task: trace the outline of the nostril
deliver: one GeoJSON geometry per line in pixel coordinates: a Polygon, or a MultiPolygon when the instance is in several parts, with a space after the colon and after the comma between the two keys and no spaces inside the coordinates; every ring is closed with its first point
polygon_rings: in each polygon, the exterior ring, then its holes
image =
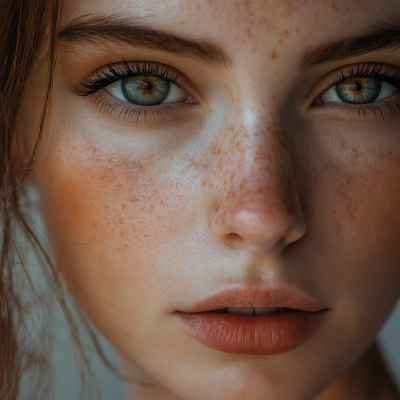
{"type": "Polygon", "coordinates": [[[243,237],[236,233],[230,233],[226,236],[227,242],[229,242],[231,244],[238,245],[236,246],[245,245],[246,241],[243,237]]]}
{"type": "Polygon", "coordinates": [[[230,240],[244,240],[241,236],[235,233],[231,233],[227,235],[230,240]]]}
{"type": "Polygon", "coordinates": [[[229,246],[234,247],[241,248],[250,246],[253,250],[263,252],[271,250],[271,248],[282,249],[291,243],[298,240],[304,233],[304,225],[301,220],[300,216],[287,210],[283,213],[268,207],[264,209],[260,208],[256,208],[232,207],[231,212],[220,213],[218,217],[214,221],[212,229],[213,233],[222,241],[229,246]]]}

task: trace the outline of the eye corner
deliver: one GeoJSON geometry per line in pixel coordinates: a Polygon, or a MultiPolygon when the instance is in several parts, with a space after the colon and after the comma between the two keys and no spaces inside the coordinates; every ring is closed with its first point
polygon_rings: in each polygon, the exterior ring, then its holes
{"type": "Polygon", "coordinates": [[[325,104],[319,95],[317,98],[315,98],[311,104],[311,107],[316,107],[321,106],[325,104]]]}

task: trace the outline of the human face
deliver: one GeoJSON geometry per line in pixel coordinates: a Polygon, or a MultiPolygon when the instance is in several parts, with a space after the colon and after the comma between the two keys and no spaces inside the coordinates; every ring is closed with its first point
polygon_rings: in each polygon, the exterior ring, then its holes
{"type": "MultiPolygon", "coordinates": [[[[83,14],[124,19],[110,27],[115,40],[84,40],[84,32],[71,29],[61,34],[49,135],[40,155],[35,179],[41,198],[48,234],[58,266],[70,290],[87,315],[109,339],[142,379],[159,387],[159,397],[190,400],[249,399],[311,399],[343,373],[370,344],[397,299],[400,291],[400,179],[400,97],[399,88],[400,52],[392,48],[366,48],[375,40],[353,41],[400,12],[399,2],[366,0],[306,1],[203,1],[67,0],[63,23],[68,24],[83,14]],[[150,100],[156,74],[163,84],[173,80],[173,102],[139,107],[126,101],[127,81],[100,89],[92,80],[113,75],[107,63],[126,74],[149,75],[134,94],[150,100]],[[232,316],[223,313],[189,314],[232,306],[236,308],[286,307],[310,311],[257,316],[232,316]],[[80,97],[71,89],[89,90],[80,83],[89,78],[96,93],[80,97]],[[314,50],[341,40],[345,42],[318,52],[314,50]],[[243,335],[260,335],[259,341],[239,337],[243,335]],[[121,40],[125,29],[133,40],[121,40]],[[211,339],[206,332],[221,334],[211,339]],[[158,31],[149,35],[143,28],[158,31]]],[[[25,127],[34,126],[33,96],[27,96],[22,112],[25,127]]],[[[98,19],[91,32],[105,33],[109,21],[98,19]]],[[[40,84],[39,78],[28,85],[40,84]]]]}

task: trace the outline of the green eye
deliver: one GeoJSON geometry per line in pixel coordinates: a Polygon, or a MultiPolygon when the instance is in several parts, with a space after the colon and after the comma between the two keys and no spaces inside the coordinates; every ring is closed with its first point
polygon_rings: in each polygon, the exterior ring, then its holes
{"type": "Polygon", "coordinates": [[[129,103],[140,106],[153,106],[165,103],[169,103],[184,102],[188,95],[181,88],[167,80],[152,75],[146,76],[142,75],[120,80],[113,83],[104,89],[120,100],[129,103]]]}
{"type": "Polygon", "coordinates": [[[325,103],[337,103],[360,104],[366,104],[376,102],[391,96],[399,90],[398,88],[384,81],[378,79],[370,78],[355,77],[353,78],[346,79],[338,83],[323,93],[319,98],[325,103]]]}
{"type": "Polygon", "coordinates": [[[350,103],[361,104],[374,102],[380,93],[382,84],[381,85],[381,81],[375,79],[369,78],[352,78],[343,81],[336,85],[336,90],[338,95],[341,100],[350,103]]]}
{"type": "Polygon", "coordinates": [[[139,76],[122,80],[121,85],[122,91],[128,101],[134,104],[145,106],[157,105],[163,102],[167,97],[170,91],[171,82],[152,76],[139,76]]]}

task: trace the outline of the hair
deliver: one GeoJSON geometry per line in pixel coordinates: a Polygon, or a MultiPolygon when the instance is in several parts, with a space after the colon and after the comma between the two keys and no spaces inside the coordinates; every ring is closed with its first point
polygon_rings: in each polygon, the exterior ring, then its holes
{"type": "MultiPolygon", "coordinates": [[[[34,225],[28,211],[33,208],[28,199],[29,180],[34,172],[33,161],[43,140],[51,103],[53,73],[56,61],[57,36],[60,26],[62,6],[61,0],[0,0],[0,13],[3,19],[0,30],[0,63],[3,67],[3,73],[0,77],[0,178],[1,185],[0,204],[0,217],[2,225],[0,233],[0,400],[15,400],[18,396],[22,379],[26,371],[44,364],[38,352],[39,344],[37,339],[29,341],[23,339],[27,332],[38,329],[35,322],[29,324],[29,318],[35,318],[34,313],[27,312],[26,302],[16,281],[21,280],[21,272],[30,289],[30,304],[31,312],[37,306],[38,297],[34,287],[19,244],[22,236],[39,261],[48,283],[45,289],[51,291],[57,297],[69,325],[73,342],[79,351],[81,364],[90,373],[89,359],[84,350],[72,312],[66,301],[65,290],[57,271],[43,243],[35,232],[34,225]],[[47,78],[39,123],[36,132],[36,141],[33,149],[28,156],[19,150],[18,125],[19,109],[23,99],[25,83],[31,80],[38,68],[45,68],[47,78]]],[[[79,309],[78,313],[86,327],[100,357],[110,366],[101,349],[94,331],[79,309]]]]}

